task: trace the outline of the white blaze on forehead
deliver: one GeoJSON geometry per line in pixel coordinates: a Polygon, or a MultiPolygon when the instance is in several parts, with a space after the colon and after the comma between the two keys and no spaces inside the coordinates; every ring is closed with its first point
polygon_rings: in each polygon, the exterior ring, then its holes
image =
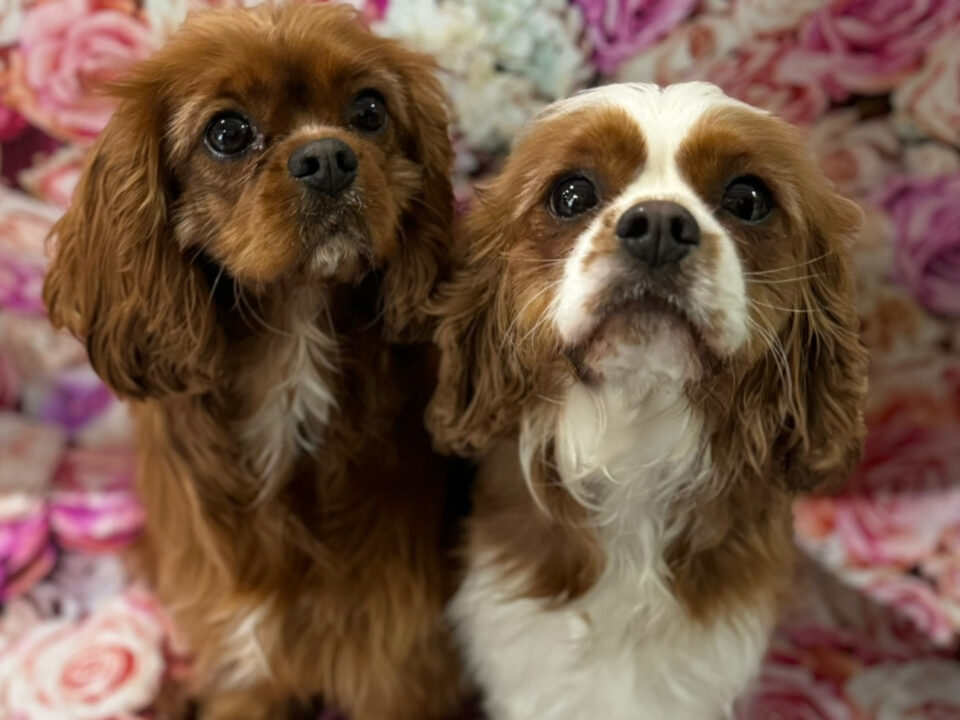
{"type": "MultiPolygon", "coordinates": [[[[614,107],[624,110],[645,139],[646,160],[633,181],[610,204],[605,213],[620,214],[637,203],[649,200],[667,200],[679,203],[692,213],[704,234],[721,237],[714,276],[702,279],[689,289],[692,312],[701,312],[704,323],[719,310],[721,324],[719,342],[733,349],[745,340],[746,332],[746,293],[741,266],[734,244],[708,207],[683,176],[677,161],[683,143],[707,112],[723,106],[751,107],[724,95],[718,87],[708,83],[694,82],[663,87],[647,84],[616,84],[587,91],[548,108],[538,118],[544,121],[593,108],[614,107]]],[[[564,271],[564,277],[553,307],[554,318],[560,335],[567,343],[581,342],[597,320],[590,316],[591,300],[615,279],[617,268],[613,258],[585,265],[601,225],[599,218],[578,237],[564,271]]]]}

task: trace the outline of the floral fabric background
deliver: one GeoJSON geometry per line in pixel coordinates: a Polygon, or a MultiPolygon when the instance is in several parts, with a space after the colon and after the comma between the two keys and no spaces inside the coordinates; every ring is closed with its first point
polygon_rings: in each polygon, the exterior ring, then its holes
{"type": "MultiPolygon", "coordinates": [[[[960,139],[960,0],[356,0],[374,28],[437,55],[454,103],[458,198],[466,202],[472,181],[494,168],[517,128],[545,103],[595,83],[618,79],[668,83],[696,78],[714,81],[729,93],[802,125],[827,174],[866,209],[867,225],[853,249],[859,270],[863,335],[873,354],[866,457],[845,492],[831,499],[802,499],[796,506],[798,540],[812,560],[798,576],[795,606],[781,625],[758,683],[737,707],[740,720],[960,719],[960,139]]],[[[86,365],[81,344],[49,328],[40,299],[45,235],[70,198],[84,154],[113,109],[95,86],[151,52],[194,9],[233,2],[222,0],[0,0],[0,620],[0,720],[128,720],[147,717],[160,684],[188,670],[188,660],[150,594],[127,578],[119,553],[137,534],[143,515],[131,486],[133,463],[127,414],[86,365]]]]}

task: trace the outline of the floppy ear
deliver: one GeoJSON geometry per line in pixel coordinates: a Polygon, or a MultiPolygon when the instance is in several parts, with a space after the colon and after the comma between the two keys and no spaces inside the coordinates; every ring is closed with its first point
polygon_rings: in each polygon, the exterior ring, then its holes
{"type": "Polygon", "coordinates": [[[427,424],[439,449],[469,456],[515,428],[519,413],[518,408],[528,393],[527,376],[507,334],[512,318],[512,304],[509,299],[504,262],[496,250],[495,229],[487,237],[470,231],[471,227],[483,232],[485,211],[477,209],[471,217],[463,240],[462,257],[456,261],[451,281],[441,284],[429,310],[437,319],[435,341],[441,351],[437,387],[427,410],[427,424]]]}
{"type": "Polygon", "coordinates": [[[804,212],[811,240],[808,244],[811,280],[803,289],[797,312],[791,314],[782,339],[795,389],[786,414],[786,429],[779,441],[788,487],[798,491],[834,489],[847,479],[859,460],[865,431],[863,413],[867,387],[868,354],[860,339],[855,283],[847,248],[862,221],[862,212],[858,206],[818,183],[819,189],[805,200],[804,212]]]}
{"type": "Polygon", "coordinates": [[[117,394],[134,398],[180,392],[198,392],[208,387],[218,366],[219,348],[214,311],[202,270],[192,264],[171,235],[170,220],[171,185],[165,169],[161,145],[163,114],[156,85],[142,76],[114,89],[122,98],[120,106],[92,150],[70,207],[52,231],[54,255],[45,283],[44,298],[53,324],[67,328],[85,342],[92,366],[117,394]]]}
{"type": "Polygon", "coordinates": [[[437,67],[430,57],[401,49],[398,55],[397,67],[404,79],[413,113],[410,130],[408,154],[422,169],[422,180],[419,191],[402,220],[399,254],[386,270],[383,280],[384,310],[388,332],[395,337],[429,337],[424,304],[448,270],[454,210],[451,179],[453,152],[448,133],[447,96],[436,76],[437,67]]]}

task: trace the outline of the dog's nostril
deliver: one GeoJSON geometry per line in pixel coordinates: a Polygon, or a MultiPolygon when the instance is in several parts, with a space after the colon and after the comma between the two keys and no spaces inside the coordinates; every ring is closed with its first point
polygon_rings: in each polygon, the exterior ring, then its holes
{"type": "Polygon", "coordinates": [[[336,161],[339,168],[346,172],[356,170],[358,163],[356,156],[353,152],[345,152],[341,151],[336,153],[336,161]]]}
{"type": "Polygon", "coordinates": [[[312,189],[334,197],[353,184],[358,166],[358,159],[348,144],[336,138],[325,138],[309,142],[295,149],[288,159],[288,170],[290,175],[312,189]]]}
{"type": "Polygon", "coordinates": [[[687,255],[700,241],[700,230],[695,218],[689,211],[678,203],[666,201],[650,201],[632,206],[618,220],[616,232],[624,249],[632,256],[652,268],[677,262],[687,255]]]}
{"type": "Polygon", "coordinates": [[[678,217],[674,217],[670,219],[670,231],[672,236],[681,242],[684,234],[684,228],[683,221],[678,217]]]}
{"type": "Polygon", "coordinates": [[[620,219],[617,225],[616,230],[617,235],[622,238],[631,237],[641,237],[647,234],[649,230],[649,221],[645,214],[641,212],[633,212],[627,211],[620,219]]]}

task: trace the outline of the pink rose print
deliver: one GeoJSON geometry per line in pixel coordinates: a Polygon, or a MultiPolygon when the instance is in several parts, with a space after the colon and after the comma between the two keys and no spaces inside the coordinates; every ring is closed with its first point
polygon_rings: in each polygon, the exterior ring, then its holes
{"type": "Polygon", "coordinates": [[[140,600],[139,593],[129,592],[101,608],[86,620],[78,623],[58,620],[44,622],[29,630],[8,648],[0,665],[0,715],[39,720],[66,718],[73,720],[100,720],[123,717],[146,708],[156,695],[161,683],[164,665],[163,649],[164,627],[149,603],[140,600]]]}
{"type": "Polygon", "coordinates": [[[854,720],[854,716],[845,704],[827,684],[818,682],[809,669],[803,666],[768,660],[753,686],[738,703],[735,714],[736,720],[768,720],[781,717],[793,720],[854,720]]]}
{"type": "Polygon", "coordinates": [[[960,15],[960,4],[955,0],[839,0],[828,5],[813,15],[801,30],[799,45],[784,64],[784,78],[796,82],[822,82],[835,100],[844,101],[851,93],[876,94],[888,92],[907,76],[919,68],[926,49],[953,24],[960,15]]]}
{"type": "Polygon", "coordinates": [[[950,618],[946,613],[942,602],[930,585],[923,580],[896,572],[873,578],[864,588],[869,597],[891,609],[898,622],[918,631],[937,645],[942,646],[952,645],[954,640],[954,628],[950,618]]]}
{"type": "Polygon", "coordinates": [[[879,186],[898,171],[901,151],[901,143],[893,126],[885,120],[862,121],[856,109],[842,109],[826,115],[810,128],[808,139],[817,156],[823,170],[844,194],[857,196],[879,186]]]}
{"type": "Polygon", "coordinates": [[[0,507],[0,603],[20,595],[51,571],[55,558],[55,552],[50,544],[49,525],[45,504],[39,499],[21,498],[22,508],[13,516],[7,514],[11,502],[2,503],[7,507],[0,507]]]}
{"type": "Polygon", "coordinates": [[[143,509],[132,485],[136,463],[132,451],[101,449],[78,449],[68,451],[55,479],[55,488],[51,498],[51,525],[60,545],[66,548],[91,553],[115,550],[128,544],[140,532],[144,519],[143,509]]]}
{"type": "Polygon", "coordinates": [[[863,565],[895,565],[906,568],[921,560],[935,549],[944,530],[960,517],[960,445],[955,441],[960,426],[955,423],[924,425],[895,415],[870,430],[865,445],[863,460],[843,493],[835,498],[835,519],[836,531],[852,562],[863,565]]]}
{"type": "Polygon", "coordinates": [[[934,579],[937,589],[941,596],[955,603],[960,603],[960,556],[954,552],[941,552],[926,559],[922,564],[923,572],[934,579]]]}
{"type": "Polygon", "coordinates": [[[81,174],[85,152],[83,148],[72,146],[59,149],[50,157],[19,173],[17,178],[20,185],[35,196],[62,210],[67,208],[81,174]]]}
{"type": "Polygon", "coordinates": [[[901,178],[892,182],[878,197],[878,203],[885,207],[894,219],[898,231],[895,261],[897,277],[929,310],[951,316],[960,316],[960,205],[956,200],[960,195],[960,174],[928,178],[901,178]]]}
{"type": "Polygon", "coordinates": [[[651,45],[669,32],[691,13],[697,5],[697,0],[573,0],[583,11],[587,35],[594,48],[594,61],[602,73],[614,73],[623,61],[634,56],[639,51],[651,45]]]}
{"type": "Polygon", "coordinates": [[[846,694],[864,718],[874,718],[878,720],[955,720],[960,717],[960,664],[942,659],[926,659],[903,664],[889,663],[869,668],[851,679],[845,687],[846,694]]]}
{"type": "Polygon", "coordinates": [[[94,0],[50,0],[32,4],[25,14],[19,47],[9,59],[14,78],[11,93],[21,111],[43,129],[67,140],[90,140],[104,127],[113,110],[114,102],[98,93],[100,84],[114,78],[134,61],[145,58],[155,47],[155,39],[148,26],[130,14],[102,7],[94,0]]]}
{"type": "Polygon", "coordinates": [[[46,264],[45,241],[52,224],[57,220],[61,213],[53,207],[36,201],[21,193],[0,187],[0,254],[11,258],[19,263],[33,266],[46,264]]]}
{"type": "Polygon", "coordinates": [[[20,262],[15,258],[5,255],[0,248],[0,310],[7,310],[38,315],[43,314],[45,310],[42,300],[42,290],[44,271],[42,267],[34,264],[20,262]]]}
{"type": "Polygon", "coordinates": [[[0,47],[7,46],[13,44],[17,41],[17,36],[21,26],[24,0],[0,0],[0,47]]]}
{"type": "Polygon", "coordinates": [[[21,379],[15,363],[10,354],[0,349],[0,409],[12,409],[18,401],[21,389],[21,379]]]}
{"type": "Polygon", "coordinates": [[[660,43],[623,64],[616,76],[618,80],[629,82],[652,82],[663,85],[694,79],[702,79],[708,70],[729,52],[738,46],[743,40],[742,31],[729,17],[704,15],[695,18],[679,27],[660,43]]]}
{"type": "Polygon", "coordinates": [[[57,467],[64,442],[63,433],[56,427],[30,421],[17,414],[0,412],[0,487],[6,492],[21,490],[33,494],[42,492],[49,484],[57,467]]]}
{"type": "Polygon", "coordinates": [[[960,155],[952,148],[939,142],[923,142],[907,146],[904,150],[904,166],[905,174],[912,177],[932,177],[960,173],[960,155]]]}
{"type": "Polygon", "coordinates": [[[27,122],[25,118],[13,109],[4,105],[0,104],[0,142],[8,142],[16,139],[23,131],[27,126],[27,122]]]}
{"type": "Polygon", "coordinates": [[[7,313],[0,320],[0,347],[7,349],[10,358],[23,384],[50,383],[50,375],[87,363],[85,346],[67,331],[54,329],[46,316],[41,316],[7,313]]]}
{"type": "Polygon", "coordinates": [[[895,90],[892,99],[893,105],[899,118],[930,136],[954,145],[960,145],[960,43],[948,36],[940,40],[930,52],[921,71],[908,79],[895,90]]]}
{"type": "Polygon", "coordinates": [[[769,111],[792,123],[807,125],[823,114],[828,105],[828,99],[822,87],[816,82],[788,79],[783,72],[784,59],[790,52],[789,42],[772,39],[761,39],[740,48],[721,60],[707,71],[706,79],[718,85],[730,95],[752,105],[769,111]]]}
{"type": "Polygon", "coordinates": [[[780,0],[739,0],[731,5],[737,22],[748,36],[774,33],[793,28],[806,16],[828,4],[831,0],[794,0],[787,2],[780,0]]]}

